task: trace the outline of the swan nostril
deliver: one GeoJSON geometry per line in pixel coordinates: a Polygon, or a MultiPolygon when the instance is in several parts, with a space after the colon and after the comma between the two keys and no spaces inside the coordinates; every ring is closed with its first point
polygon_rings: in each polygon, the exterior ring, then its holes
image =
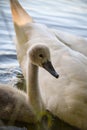
{"type": "Polygon", "coordinates": [[[43,58],[43,55],[41,54],[39,54],[39,57],[43,58]]]}

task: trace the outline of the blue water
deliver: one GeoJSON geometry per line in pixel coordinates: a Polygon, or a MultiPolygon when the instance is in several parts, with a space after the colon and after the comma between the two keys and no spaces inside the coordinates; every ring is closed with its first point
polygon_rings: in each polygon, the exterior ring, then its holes
{"type": "MultiPolygon", "coordinates": [[[[20,0],[20,2],[22,5],[26,10],[34,19],[37,22],[45,24],[49,27],[51,28],[55,28],[55,29],[64,31],[80,36],[87,38],[87,0],[20,0]]],[[[13,86],[16,84],[21,84],[23,83],[23,79],[21,70],[18,63],[16,55],[16,51],[14,41],[14,36],[15,34],[11,16],[10,5],[8,0],[0,0],[0,83],[9,83],[13,85],[13,86]]]]}

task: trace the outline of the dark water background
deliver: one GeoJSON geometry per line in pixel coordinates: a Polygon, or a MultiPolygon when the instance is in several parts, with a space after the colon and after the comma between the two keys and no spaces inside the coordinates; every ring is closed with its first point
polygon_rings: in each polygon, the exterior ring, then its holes
{"type": "MultiPolygon", "coordinates": [[[[48,27],[53,28],[71,33],[77,35],[87,38],[87,0],[20,0],[20,2],[22,5],[26,10],[34,19],[37,22],[46,24],[48,27]]],[[[14,36],[15,34],[11,16],[10,5],[8,0],[0,0],[0,83],[4,83],[5,84],[9,83],[13,85],[13,86],[16,84],[20,85],[18,86],[23,85],[23,77],[18,63],[16,55],[16,51],[14,41],[14,36]]]]}

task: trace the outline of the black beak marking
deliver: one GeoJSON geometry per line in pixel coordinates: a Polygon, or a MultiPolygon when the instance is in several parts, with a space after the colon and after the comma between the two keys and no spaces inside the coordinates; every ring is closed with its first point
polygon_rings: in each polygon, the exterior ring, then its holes
{"type": "Polygon", "coordinates": [[[49,61],[48,61],[44,63],[43,62],[42,67],[45,69],[56,78],[60,77],[59,76],[55,70],[51,62],[49,61]]]}

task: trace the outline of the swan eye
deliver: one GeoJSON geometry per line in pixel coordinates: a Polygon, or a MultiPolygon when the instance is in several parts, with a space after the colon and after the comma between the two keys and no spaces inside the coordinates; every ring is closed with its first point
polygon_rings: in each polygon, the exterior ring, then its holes
{"type": "Polygon", "coordinates": [[[38,55],[40,56],[38,57],[43,58],[43,55],[41,54],[38,55]]]}

